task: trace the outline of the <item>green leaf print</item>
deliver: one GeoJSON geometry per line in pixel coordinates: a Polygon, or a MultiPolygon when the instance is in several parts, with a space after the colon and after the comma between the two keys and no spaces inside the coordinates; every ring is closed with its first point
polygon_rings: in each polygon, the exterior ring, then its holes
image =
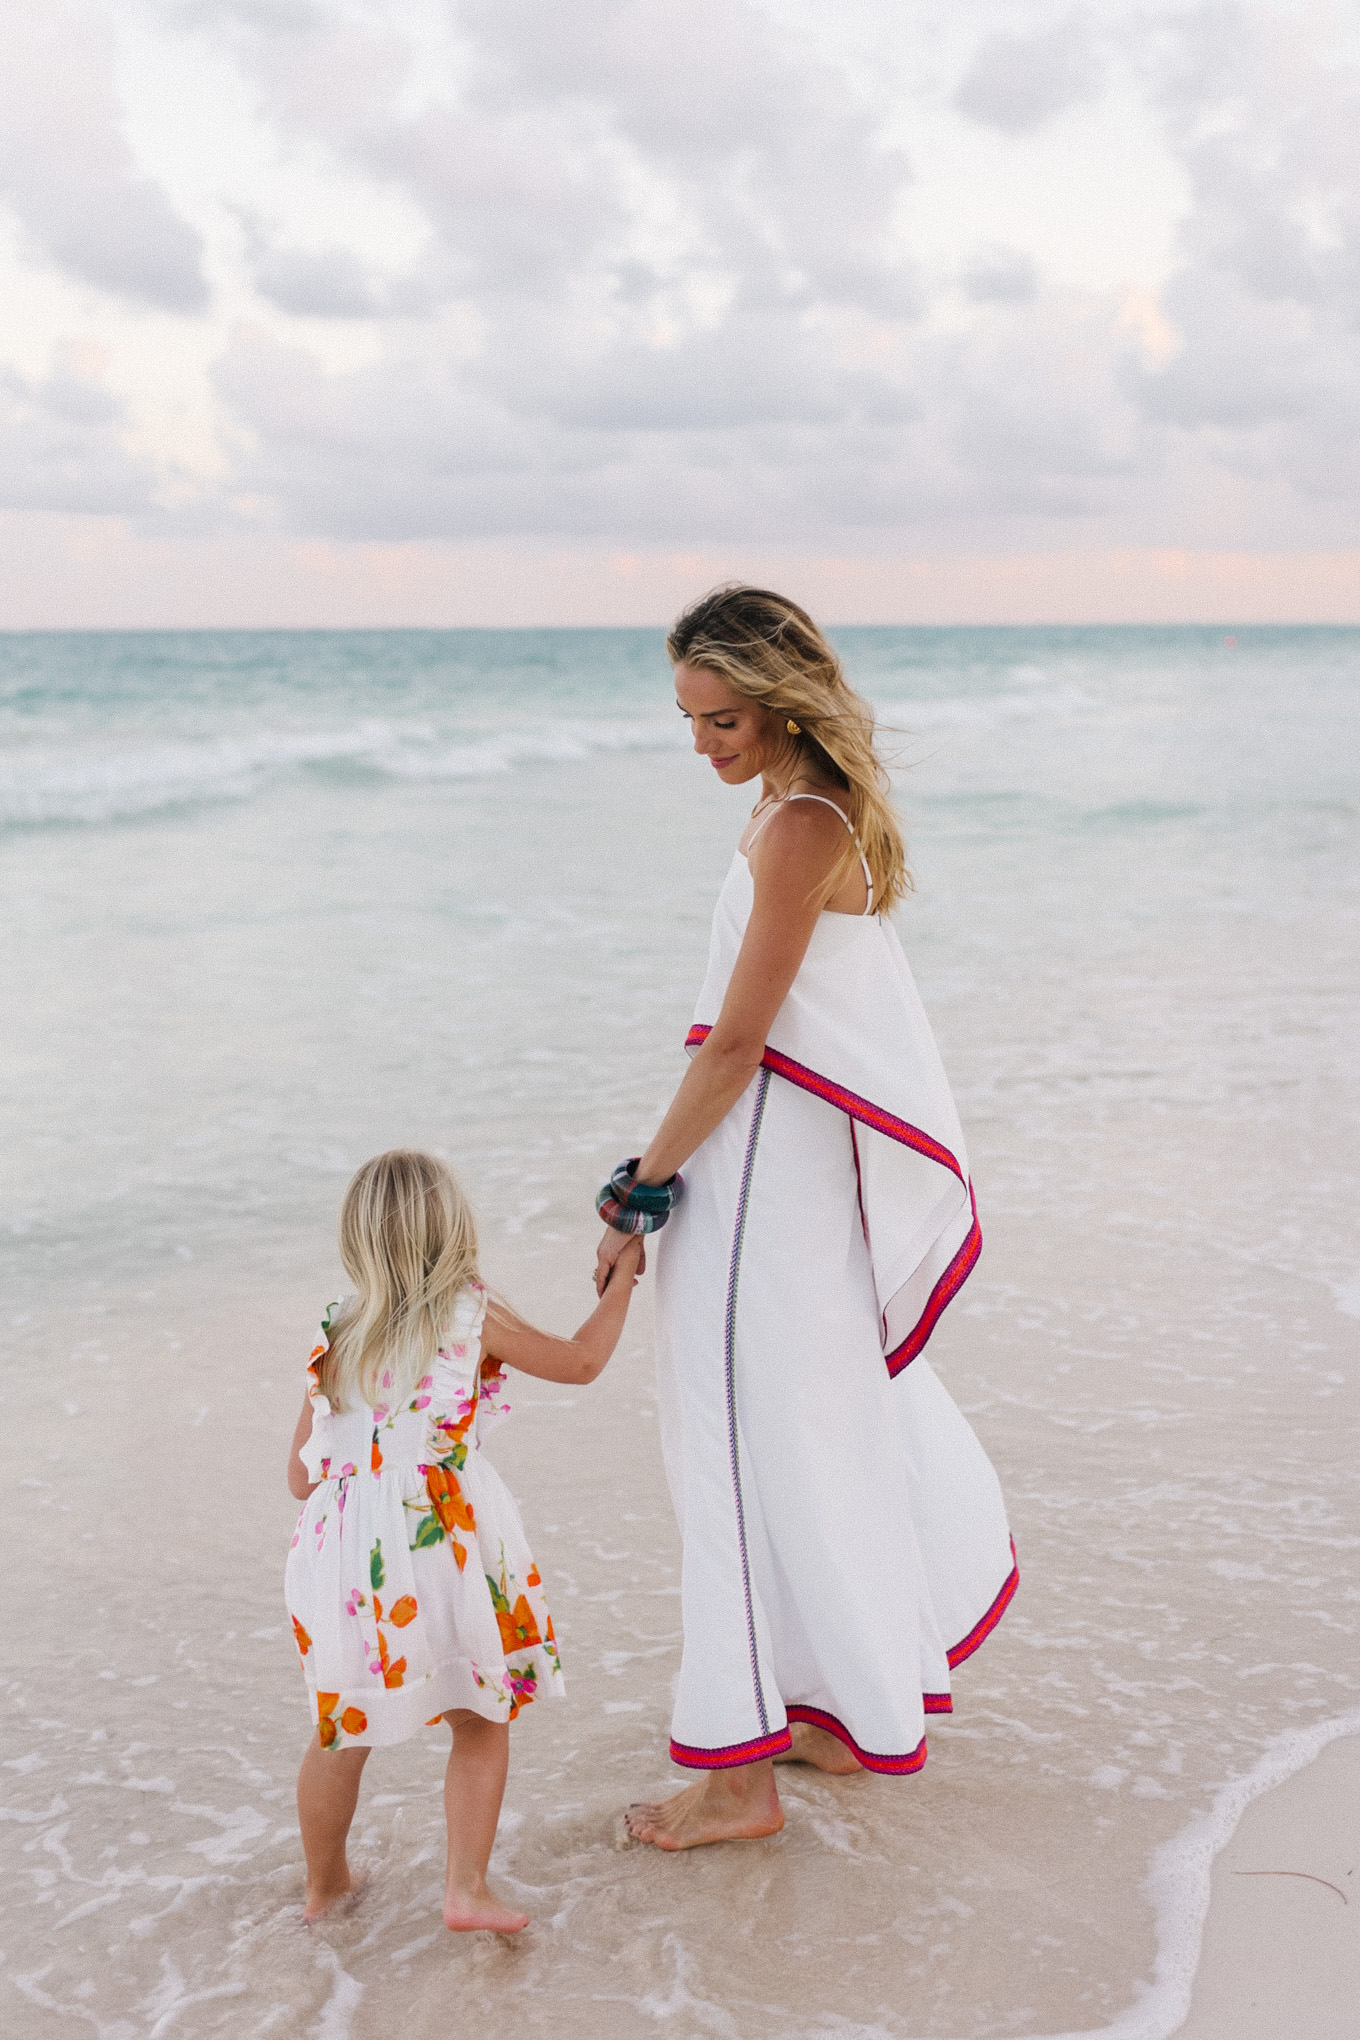
{"type": "Polygon", "coordinates": [[[424,1549],[443,1541],[445,1532],[434,1512],[432,1510],[421,1519],[411,1549],[424,1549]]]}
{"type": "Polygon", "coordinates": [[[370,1579],[372,1588],[375,1592],[383,1587],[385,1579],[385,1572],[381,1549],[381,1540],[377,1538],[372,1548],[370,1560],[370,1579]]]}

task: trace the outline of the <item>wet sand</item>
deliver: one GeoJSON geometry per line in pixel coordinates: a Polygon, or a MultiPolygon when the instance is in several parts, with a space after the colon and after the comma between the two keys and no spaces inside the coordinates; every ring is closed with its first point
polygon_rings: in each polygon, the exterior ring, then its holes
{"type": "Polygon", "coordinates": [[[1184,2040],[1353,2040],[1360,2006],[1360,1732],[1331,1741],[1298,1775],[1252,1802],[1214,1865],[1211,1898],[1189,2017],[1179,2033],[1184,2040]]]}
{"type": "MultiPolygon", "coordinates": [[[[371,1760],[354,1853],[374,1881],[353,1915],[305,1930],[291,1784],[309,1724],[278,1587],[293,1511],[281,1479],[318,1286],[239,1266],[160,1281],[153,1294],[57,1306],[12,1333],[29,1354],[6,1433],[42,1441],[6,1470],[20,1498],[12,1577],[26,1581],[11,1689],[4,1944],[13,2035],[306,2032],[378,2040],[396,2017],[430,2031],[452,2014],[575,2039],[664,2030],[756,2040],[850,2032],[910,2038],[1098,2031],[1132,2007],[1157,1963],[1157,1912],[1143,1889],[1146,1865],[1273,1736],[1354,1700],[1353,1374],[1342,1380],[1355,1326],[1312,1287],[1274,1273],[1220,1287],[1196,1244],[1140,1226],[1137,1255],[1051,1228],[1044,1252],[1025,1217],[994,1194],[987,1262],[934,1348],[936,1363],[998,1460],[1020,1549],[1023,1588],[1004,1624],[957,1678],[955,1717],[932,1727],[927,1770],[907,1781],[780,1772],[789,1825],[776,1841],[668,1859],[623,1843],[618,1812],[630,1798],[665,1785],[669,1685],[677,1660],[677,1546],[657,1453],[645,1307],[601,1384],[584,1392],[520,1383],[516,1418],[492,1449],[520,1499],[559,1620],[570,1698],[533,1707],[519,1724],[495,1873],[535,1921],[520,1943],[450,1939],[438,1922],[441,1753],[436,1735],[371,1760]]],[[[525,1308],[559,1324],[583,1309],[590,1231],[581,1225],[556,1246],[502,1245],[491,1273],[525,1308]]],[[[296,1242],[298,1267],[331,1265],[321,1237],[296,1242]]]]}

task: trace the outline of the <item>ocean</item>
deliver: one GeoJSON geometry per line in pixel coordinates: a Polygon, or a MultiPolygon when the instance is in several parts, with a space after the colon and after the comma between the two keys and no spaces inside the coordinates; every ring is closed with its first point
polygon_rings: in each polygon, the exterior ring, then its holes
{"type": "Polygon", "coordinates": [[[834,1780],[782,1771],[789,1825],[777,1842],[666,1859],[621,1845],[618,1809],[665,1783],[670,1682],[677,1663],[678,1551],[656,1445],[646,1289],[602,1383],[569,1393],[526,1382],[492,1452],[519,1498],[561,1632],[570,1699],[519,1722],[493,1877],[535,1917],[520,1945],[449,1937],[438,1924],[442,1763],[436,1738],[373,1758],[355,1834],[371,1890],[351,1916],[305,1931],[291,1781],[309,1725],[279,1589],[293,1513],[282,1475],[314,1322],[339,1285],[334,1214],[352,1168],[379,1147],[417,1142],[450,1156],[479,1210],[488,1276],[528,1315],[569,1330],[589,1308],[595,1185],[648,1135],[677,1080],[713,902],[749,801],[689,756],[658,630],[0,635],[0,856],[3,860],[4,1437],[11,1599],[0,1981],[10,2034],[373,2036],[510,2019],[526,2035],[934,2036],[1170,2031],[1186,1940],[1147,1875],[1227,1785],[1357,1703],[1360,1109],[1360,629],[849,629],[834,632],[852,680],[881,711],[918,887],[898,922],[956,1089],[978,1189],[984,1259],[930,1351],[1002,1474],[1020,1555],[1022,1589],[1000,1630],[965,1668],[920,1778],[834,1780]]]}

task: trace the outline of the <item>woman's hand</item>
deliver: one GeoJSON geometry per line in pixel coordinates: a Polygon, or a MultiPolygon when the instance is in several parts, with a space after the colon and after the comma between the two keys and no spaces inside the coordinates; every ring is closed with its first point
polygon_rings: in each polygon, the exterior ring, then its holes
{"type": "Polygon", "coordinates": [[[624,1233],[612,1227],[606,1226],[598,1248],[595,1272],[595,1285],[597,1296],[602,1296],[609,1281],[611,1268],[635,1242],[641,1250],[635,1274],[640,1276],[646,1268],[645,1247],[641,1247],[641,1236],[624,1233]]]}

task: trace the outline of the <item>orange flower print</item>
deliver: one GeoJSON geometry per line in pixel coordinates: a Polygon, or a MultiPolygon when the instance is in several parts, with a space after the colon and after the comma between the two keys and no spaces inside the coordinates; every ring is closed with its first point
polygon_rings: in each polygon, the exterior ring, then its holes
{"type": "Polygon", "coordinates": [[[311,1639],[307,1631],[294,1615],[291,1619],[296,1642],[301,1656],[305,1657],[311,1649],[311,1639]]]}
{"type": "Polygon", "coordinates": [[[385,1688],[399,1688],[403,1683],[407,1662],[404,1657],[395,1661],[390,1661],[388,1647],[380,1629],[377,1638],[378,1652],[385,1688]]]}
{"type": "Polygon", "coordinates": [[[456,1527],[470,1532],[475,1531],[475,1517],[464,1496],[456,1475],[440,1464],[428,1467],[426,1484],[431,1504],[442,1527],[450,1534],[456,1527]]]}
{"type": "Polygon", "coordinates": [[[526,1576],[526,1585],[530,1587],[541,1586],[542,1582],[536,1564],[532,1564],[526,1576]]]}
{"type": "Polygon", "coordinates": [[[375,1425],[371,1449],[371,1470],[376,1473],[382,1469],[383,1459],[379,1443],[378,1429],[375,1425]]]}
{"type": "Polygon", "coordinates": [[[540,1644],[542,1640],[532,1611],[526,1598],[521,1594],[509,1611],[497,1609],[497,1620],[504,1650],[507,1654],[540,1644]]]}
{"type": "Polygon", "coordinates": [[[337,1724],[333,1716],[340,1697],[338,1693],[318,1692],[316,1696],[318,1713],[318,1735],[322,1748],[333,1748],[340,1731],[351,1736],[358,1736],[367,1729],[367,1717],[363,1711],[353,1706],[344,1708],[337,1724]]]}
{"type": "Polygon", "coordinates": [[[400,1628],[405,1626],[415,1619],[418,1611],[416,1598],[411,1595],[404,1595],[393,1604],[387,1618],[391,1624],[400,1628]]]}

